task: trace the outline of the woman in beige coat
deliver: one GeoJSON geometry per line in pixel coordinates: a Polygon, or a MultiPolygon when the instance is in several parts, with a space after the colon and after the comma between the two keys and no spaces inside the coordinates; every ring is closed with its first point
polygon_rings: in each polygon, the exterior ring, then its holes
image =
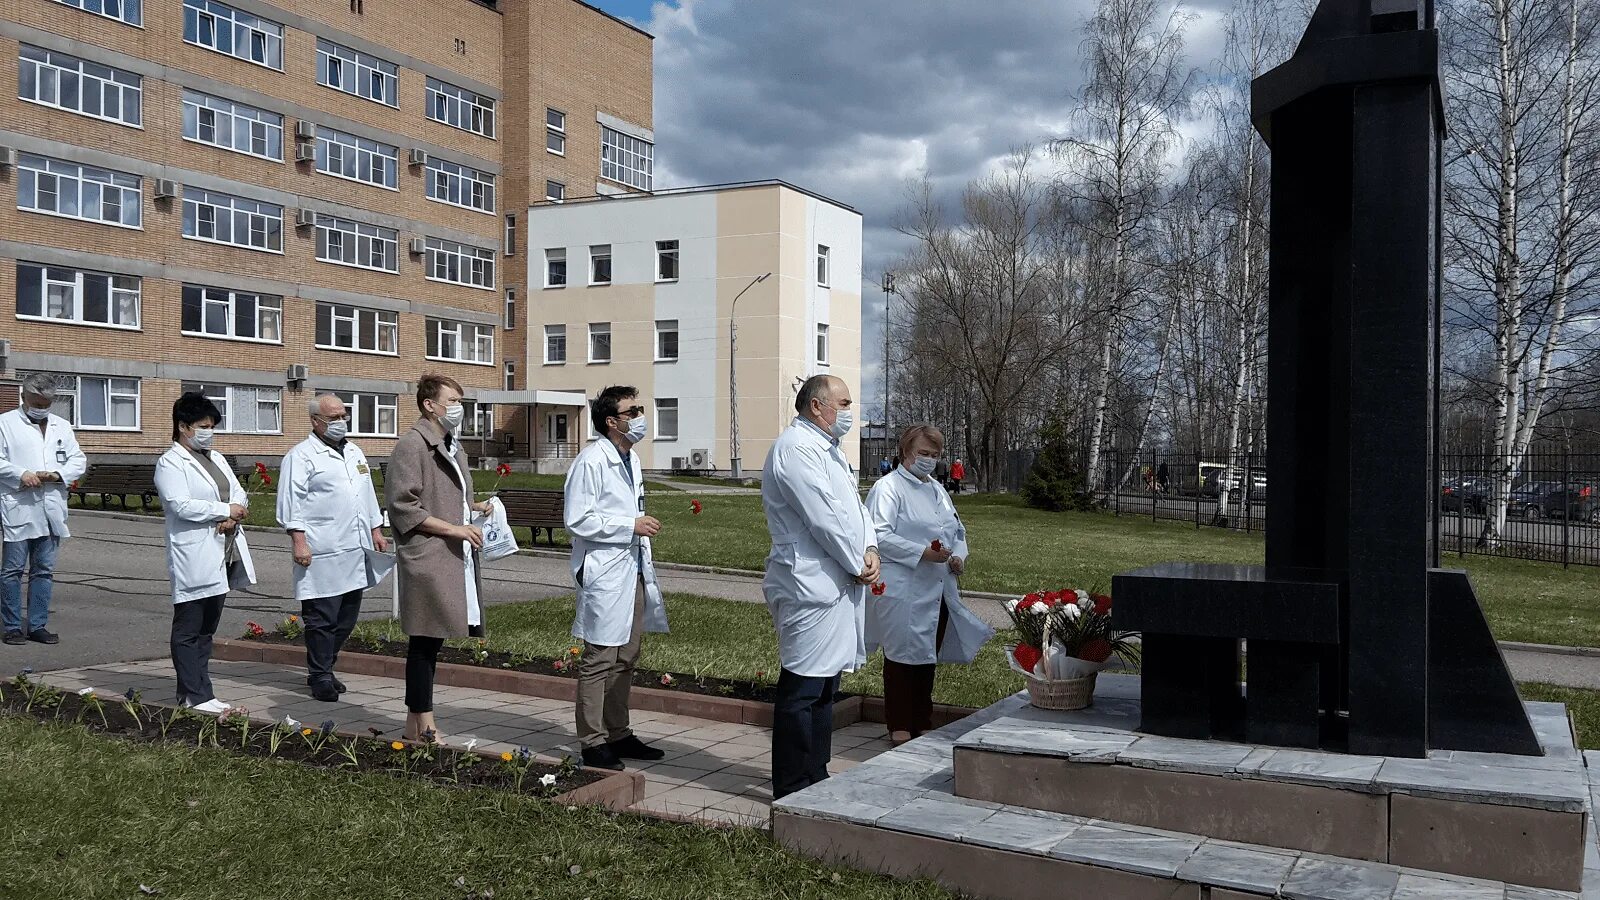
{"type": "Polygon", "coordinates": [[[470,512],[488,512],[488,503],[475,503],[467,457],[459,439],[463,414],[461,385],[446,376],[426,375],[418,382],[417,401],[422,418],[399,440],[388,461],[385,483],[390,523],[396,537],[401,628],[409,637],[406,670],[406,739],[440,741],[433,715],[433,685],[438,653],[446,638],[483,635],[482,586],[478,555],[483,541],[481,530],[470,524],[470,512]]]}

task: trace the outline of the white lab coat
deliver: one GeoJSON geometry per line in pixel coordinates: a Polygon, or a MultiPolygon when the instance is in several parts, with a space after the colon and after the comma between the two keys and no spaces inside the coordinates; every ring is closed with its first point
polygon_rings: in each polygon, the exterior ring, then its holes
{"type": "Polygon", "coordinates": [[[373,549],[372,531],[383,523],[366,456],[355,444],[347,441],[342,454],[313,434],[286,454],[280,468],[276,510],[278,522],[286,531],[303,531],[313,556],[310,566],[292,565],[292,578],[295,600],[333,597],[375,586],[378,580],[367,561],[367,551],[373,549]]]}
{"type": "Polygon", "coordinates": [[[866,502],[877,536],[885,594],[866,598],[866,638],[869,652],[882,646],[886,658],[902,664],[921,665],[939,662],[970,663],[995,631],[976,617],[961,601],[957,579],[948,565],[921,560],[921,554],[936,540],[964,561],[968,553],[967,534],[943,486],[931,479],[924,483],[902,465],[875,483],[866,502]],[[949,619],[943,644],[936,639],[940,605],[947,609],[949,619]]]}
{"type": "Polygon", "coordinates": [[[863,601],[867,587],[855,581],[865,563],[865,550],[875,543],[873,526],[859,496],[857,480],[837,442],[807,420],[797,417],[773,444],[763,470],[762,499],[772,543],[762,589],[777,630],[781,665],[795,674],[808,677],[829,677],[858,668],[865,660],[863,601]]]}
{"type": "Polygon", "coordinates": [[[27,417],[22,407],[0,415],[0,496],[0,518],[3,522],[3,541],[14,542],[52,536],[63,538],[70,536],[67,526],[68,488],[86,472],[87,462],[69,423],[58,416],[50,415],[44,430],[27,417]],[[21,488],[21,479],[26,472],[58,472],[62,481],[45,483],[34,489],[21,488]]]}
{"type": "Polygon", "coordinates": [[[231,572],[226,570],[226,535],[218,532],[216,526],[229,517],[231,502],[248,506],[248,498],[222,454],[209,450],[209,459],[222,470],[229,485],[229,497],[220,497],[214,479],[186,448],[176,443],[158,459],[154,480],[162,503],[166,530],[168,560],[174,604],[216,596],[257,582],[244,531],[238,531],[236,542],[240,565],[231,572]]]}
{"type": "Polygon", "coordinates": [[[635,520],[644,513],[644,479],[637,453],[629,454],[634,484],[630,487],[623,471],[620,452],[612,441],[601,437],[579,453],[566,477],[564,497],[564,523],[572,542],[570,568],[577,586],[577,606],[572,636],[598,646],[614,647],[627,644],[631,636],[638,580],[643,577],[646,595],[643,631],[663,634],[669,630],[662,596],[656,580],[650,539],[633,534],[635,520]]]}

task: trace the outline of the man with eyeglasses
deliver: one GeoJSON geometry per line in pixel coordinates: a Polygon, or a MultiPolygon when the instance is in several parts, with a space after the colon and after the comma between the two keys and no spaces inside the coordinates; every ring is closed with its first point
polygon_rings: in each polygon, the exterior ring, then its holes
{"type": "Polygon", "coordinates": [[[293,540],[292,580],[296,599],[300,600],[307,656],[307,682],[315,699],[333,703],[345,689],[332,672],[338,653],[356,626],[364,591],[376,585],[378,578],[367,558],[367,550],[386,551],[389,545],[382,532],[382,517],[365,455],[347,439],[350,420],[344,402],[336,395],[321,394],[308,402],[313,434],[290,451],[282,460],[277,497],[277,519],[293,540]]]}
{"type": "Polygon", "coordinates": [[[637,389],[627,386],[607,387],[591,404],[591,420],[600,437],[579,454],[565,478],[564,523],[572,541],[571,568],[577,588],[576,615],[571,634],[584,643],[579,662],[575,714],[583,764],[592,768],[624,769],[623,759],[652,761],[664,758],[664,752],[643,742],[631,731],[629,711],[630,687],[644,632],[667,632],[666,614],[652,564],[651,539],[660,531],[661,522],[645,513],[643,467],[633,450],[649,433],[637,389]]]}

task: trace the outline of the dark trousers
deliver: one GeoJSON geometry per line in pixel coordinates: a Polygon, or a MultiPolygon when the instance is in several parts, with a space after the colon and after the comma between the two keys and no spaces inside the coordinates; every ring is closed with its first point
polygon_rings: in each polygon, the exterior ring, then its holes
{"type": "Polygon", "coordinates": [[[307,682],[312,685],[331,681],[338,653],[355,628],[359,616],[363,592],[356,590],[342,595],[302,600],[301,607],[307,658],[307,682]]]}
{"type": "MultiPolygon", "coordinates": [[[[890,733],[901,731],[908,732],[914,737],[932,729],[932,693],[938,664],[905,664],[889,660],[886,655],[883,670],[886,727],[890,733]]],[[[941,646],[948,623],[948,611],[941,601],[936,637],[936,649],[941,646]]]]}
{"type": "Polygon", "coordinates": [[[826,779],[828,775],[827,766],[830,760],[833,728],[833,699],[840,682],[839,676],[811,677],[798,675],[786,669],[781,669],[777,686],[772,733],[773,798],[777,799],[826,779]]]}
{"type": "Polygon", "coordinates": [[[178,603],[174,604],[170,640],[170,648],[177,681],[177,699],[179,703],[200,704],[215,699],[209,669],[214,634],[218,627],[227,594],[217,596],[178,603]]]}
{"type": "Polygon", "coordinates": [[[427,713],[433,711],[433,689],[438,655],[445,642],[442,638],[411,636],[409,640],[406,661],[406,689],[405,700],[408,711],[414,713],[427,713]]]}

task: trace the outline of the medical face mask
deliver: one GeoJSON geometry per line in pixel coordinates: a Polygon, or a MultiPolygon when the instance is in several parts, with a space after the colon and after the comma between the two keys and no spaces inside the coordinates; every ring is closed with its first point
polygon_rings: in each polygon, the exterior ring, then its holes
{"type": "Polygon", "coordinates": [[[347,420],[335,420],[327,422],[324,435],[327,440],[337,443],[344,440],[348,433],[348,426],[349,424],[347,420]]]}
{"type": "Polygon", "coordinates": [[[931,476],[937,464],[937,459],[932,457],[922,456],[916,456],[908,469],[920,478],[925,478],[931,476]]]}
{"type": "Polygon", "coordinates": [[[627,439],[632,443],[636,444],[642,441],[648,435],[648,425],[646,417],[642,415],[634,417],[628,421],[628,426],[626,430],[627,439]]]}
{"type": "Polygon", "coordinates": [[[29,419],[35,422],[42,422],[47,419],[51,411],[49,407],[42,408],[26,407],[26,414],[29,419]]]}
{"type": "Polygon", "coordinates": [[[211,449],[214,437],[214,429],[208,428],[196,428],[193,433],[191,441],[194,448],[203,451],[208,451],[211,449]]]}
{"type": "Polygon", "coordinates": [[[457,403],[446,407],[442,420],[452,434],[458,434],[464,421],[464,415],[465,411],[463,405],[457,403]]]}
{"type": "Polygon", "coordinates": [[[849,410],[837,410],[835,422],[829,427],[829,432],[834,439],[838,440],[843,438],[853,428],[853,412],[849,410]]]}

